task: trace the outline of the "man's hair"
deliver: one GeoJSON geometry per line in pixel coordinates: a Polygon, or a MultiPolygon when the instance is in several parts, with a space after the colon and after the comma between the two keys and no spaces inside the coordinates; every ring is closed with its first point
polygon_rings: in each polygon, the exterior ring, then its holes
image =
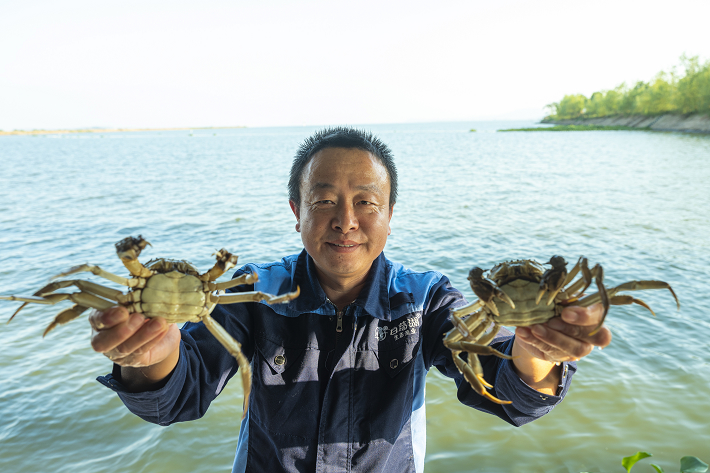
{"type": "Polygon", "coordinates": [[[391,151],[388,146],[370,132],[347,127],[330,127],[318,131],[301,144],[294,158],[290,173],[288,186],[289,200],[293,201],[296,205],[300,205],[300,184],[305,167],[316,153],[326,148],[352,148],[362,150],[370,153],[377,158],[386,169],[389,177],[390,185],[389,203],[390,207],[396,202],[397,194],[397,172],[391,151]]]}

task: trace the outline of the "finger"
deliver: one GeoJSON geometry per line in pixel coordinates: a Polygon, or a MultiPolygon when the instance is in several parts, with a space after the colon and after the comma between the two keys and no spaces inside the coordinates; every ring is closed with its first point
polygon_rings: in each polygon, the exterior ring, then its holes
{"type": "Polygon", "coordinates": [[[93,310],[89,316],[89,321],[92,327],[95,331],[99,331],[116,326],[117,324],[125,322],[129,316],[128,310],[124,307],[120,306],[116,306],[103,311],[93,310]]]}
{"type": "Polygon", "coordinates": [[[123,343],[135,333],[147,320],[141,313],[133,313],[126,320],[114,326],[109,329],[105,329],[98,332],[92,337],[91,343],[94,350],[101,353],[105,353],[114,349],[119,345],[123,343]]]}
{"type": "Polygon", "coordinates": [[[167,335],[170,329],[169,323],[163,331],[159,332],[149,341],[135,350],[133,353],[139,355],[143,355],[148,353],[155,348],[158,344],[162,342],[167,335]]]}
{"type": "Polygon", "coordinates": [[[583,340],[596,346],[605,347],[609,345],[612,337],[611,332],[607,327],[603,326],[592,336],[588,335],[596,326],[582,326],[565,323],[561,318],[557,317],[548,321],[545,325],[554,330],[563,333],[568,336],[576,339],[583,340]]]}
{"type": "Polygon", "coordinates": [[[603,308],[601,304],[595,304],[589,307],[570,306],[563,309],[561,316],[564,321],[571,324],[596,327],[603,320],[603,308]]]}
{"type": "Polygon", "coordinates": [[[532,326],[531,331],[534,337],[549,345],[554,349],[575,359],[579,359],[589,354],[595,346],[586,341],[571,337],[561,332],[559,332],[543,325],[532,326]]]}
{"type": "MultiPolygon", "coordinates": [[[[165,330],[159,333],[152,339],[131,353],[127,354],[122,354],[116,349],[104,354],[118,365],[129,367],[143,367],[152,365],[165,359],[175,348],[179,346],[181,337],[180,332],[176,324],[169,324],[165,323],[165,330]]],[[[156,326],[160,325],[159,321],[156,326]]]]}
{"type": "Polygon", "coordinates": [[[541,348],[551,349],[551,347],[537,339],[531,334],[529,329],[527,328],[518,327],[515,332],[516,342],[520,344],[521,347],[533,356],[539,359],[550,361],[546,353],[541,348]],[[536,344],[540,346],[539,348],[536,344]]]}
{"type": "Polygon", "coordinates": [[[150,350],[151,346],[146,346],[157,339],[156,343],[160,340],[161,336],[167,332],[169,325],[164,318],[154,318],[143,324],[132,336],[112,350],[121,354],[134,354],[139,355],[145,353],[150,350]]]}

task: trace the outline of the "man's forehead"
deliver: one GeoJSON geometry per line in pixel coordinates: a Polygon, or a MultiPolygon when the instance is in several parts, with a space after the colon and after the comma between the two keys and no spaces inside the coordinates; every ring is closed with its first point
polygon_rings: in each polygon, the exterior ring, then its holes
{"type": "Polygon", "coordinates": [[[374,155],[368,151],[357,148],[337,148],[333,147],[320,150],[313,155],[306,165],[301,177],[302,182],[314,178],[319,182],[329,184],[328,180],[325,175],[330,174],[331,177],[337,178],[344,174],[355,171],[363,174],[370,170],[383,177],[389,183],[389,174],[383,163],[374,155]],[[360,169],[353,169],[352,161],[346,166],[339,161],[348,160],[354,160],[361,159],[361,163],[358,165],[360,169]]]}

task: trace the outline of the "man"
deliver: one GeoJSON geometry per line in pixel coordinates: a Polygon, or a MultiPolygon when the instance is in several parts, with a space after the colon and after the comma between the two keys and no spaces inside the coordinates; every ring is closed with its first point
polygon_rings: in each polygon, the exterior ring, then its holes
{"type": "MultiPolygon", "coordinates": [[[[576,367],[572,361],[587,355],[595,345],[607,346],[611,334],[605,327],[592,337],[588,335],[601,319],[601,309],[570,308],[546,324],[500,334],[490,345],[515,357],[514,361],[481,356],[486,379],[494,384],[494,396],[513,401],[510,405],[495,404],[474,392],[458,372],[448,351],[442,344],[442,335],[451,328],[448,309],[466,304],[460,292],[451,287],[447,278],[437,272],[414,273],[386,259],[383,254],[397,193],[397,176],[389,148],[372,135],[345,127],[319,131],[302,145],[293,164],[289,186],[290,205],[305,247],[303,252],[274,263],[246,266],[236,273],[257,272],[260,279],[253,289],[279,295],[301,287],[301,297],[282,306],[253,303],[218,306],[212,316],[240,342],[254,369],[251,403],[242,423],[233,471],[357,471],[410,472],[423,470],[425,439],[424,387],[426,372],[432,365],[456,381],[458,398],[462,403],[498,416],[517,426],[548,413],[565,395],[576,367]]],[[[236,362],[201,324],[186,324],[182,331],[160,319],[145,320],[143,316],[118,308],[90,316],[95,332],[91,345],[115,362],[113,373],[98,380],[116,391],[130,410],[145,419],[162,425],[199,418],[237,370],[236,362]]]]}

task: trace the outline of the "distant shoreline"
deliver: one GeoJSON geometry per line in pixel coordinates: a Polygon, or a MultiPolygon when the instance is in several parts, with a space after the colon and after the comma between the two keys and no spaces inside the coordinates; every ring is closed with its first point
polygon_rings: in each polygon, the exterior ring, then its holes
{"type": "Polygon", "coordinates": [[[710,133],[710,116],[702,113],[684,114],[665,113],[656,116],[634,115],[625,116],[619,115],[589,118],[565,119],[553,119],[548,117],[539,122],[542,123],[560,125],[592,125],[612,127],[619,127],[619,126],[657,131],[674,131],[692,133],[710,133]]]}
{"type": "Polygon", "coordinates": [[[0,135],[34,135],[57,134],[88,133],[104,133],[127,132],[163,131],[197,130],[237,129],[242,128],[246,128],[246,126],[232,126],[230,127],[186,127],[164,128],[109,128],[103,129],[99,128],[66,130],[26,130],[0,131],[0,135]]]}

